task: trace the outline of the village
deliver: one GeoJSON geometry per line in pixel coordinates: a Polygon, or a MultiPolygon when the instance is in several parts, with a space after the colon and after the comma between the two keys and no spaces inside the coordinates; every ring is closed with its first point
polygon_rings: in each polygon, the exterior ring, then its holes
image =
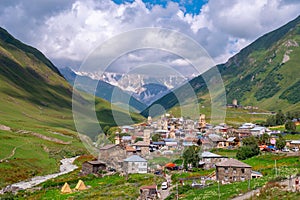
{"type": "MultiPolygon", "coordinates": [[[[174,189],[175,185],[171,186],[170,172],[173,174],[191,171],[196,168],[209,171],[210,173],[204,176],[182,179],[178,180],[180,185],[189,184],[193,187],[198,188],[203,188],[209,185],[212,181],[216,181],[220,184],[229,184],[235,182],[249,181],[264,176],[261,172],[253,170],[251,166],[237,159],[211,152],[212,149],[225,149],[226,151],[235,150],[243,146],[243,139],[252,137],[261,139],[258,145],[260,152],[269,152],[275,154],[279,152],[294,155],[298,155],[300,144],[300,140],[284,140],[285,144],[275,145],[281,132],[269,130],[267,127],[257,125],[252,123],[244,123],[236,128],[227,125],[223,123],[214,126],[206,122],[205,114],[201,114],[198,120],[194,121],[190,119],[176,118],[169,114],[165,114],[155,121],[149,116],[146,123],[130,126],[121,126],[114,134],[113,142],[99,147],[99,153],[98,158],[83,163],[81,173],[83,175],[92,174],[100,176],[118,173],[122,176],[127,176],[130,174],[142,174],[151,173],[165,178],[165,182],[162,183],[159,188],[157,184],[147,185],[140,187],[140,199],[165,199],[169,193],[170,187],[174,189]],[[196,164],[189,161],[182,157],[186,149],[194,147],[198,150],[194,153],[197,160],[196,164]],[[156,163],[152,161],[161,157],[167,158],[169,162],[165,163],[156,163]],[[174,158],[182,159],[182,163],[173,163],[174,158]]],[[[299,123],[297,119],[293,121],[298,125],[299,123]]]]}

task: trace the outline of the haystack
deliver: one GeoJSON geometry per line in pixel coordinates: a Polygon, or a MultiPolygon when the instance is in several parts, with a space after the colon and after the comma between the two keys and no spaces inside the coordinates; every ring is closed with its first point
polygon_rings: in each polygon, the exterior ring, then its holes
{"type": "Polygon", "coordinates": [[[79,180],[75,188],[75,190],[83,190],[87,189],[87,188],[82,180],[79,180]]]}
{"type": "Polygon", "coordinates": [[[61,193],[72,193],[72,191],[68,183],[66,182],[62,188],[61,191],[61,193]]]}

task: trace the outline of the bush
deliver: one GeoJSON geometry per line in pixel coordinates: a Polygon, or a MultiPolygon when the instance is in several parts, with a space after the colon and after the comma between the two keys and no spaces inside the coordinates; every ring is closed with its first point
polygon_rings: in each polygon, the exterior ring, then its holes
{"type": "Polygon", "coordinates": [[[260,152],[257,142],[256,138],[252,137],[248,137],[243,140],[243,146],[239,148],[236,155],[237,159],[242,160],[246,160],[244,159],[250,158],[259,154],[260,152]]]}

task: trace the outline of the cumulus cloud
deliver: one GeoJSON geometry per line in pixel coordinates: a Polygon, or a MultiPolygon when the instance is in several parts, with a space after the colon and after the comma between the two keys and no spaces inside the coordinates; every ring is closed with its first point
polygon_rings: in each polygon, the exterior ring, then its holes
{"type": "MultiPolygon", "coordinates": [[[[199,13],[185,13],[181,4],[169,1],[166,6],[156,5],[148,6],[141,0],[137,0],[132,3],[116,4],[111,1],[84,0],[50,1],[29,0],[25,1],[18,0],[14,1],[2,0],[0,4],[2,11],[0,15],[0,24],[17,37],[27,43],[34,45],[55,61],[58,66],[79,63],[87,56],[89,52],[102,42],[122,32],[145,27],[159,27],[172,29],[186,34],[202,45],[213,59],[218,63],[225,61],[259,36],[281,26],[299,15],[300,1],[284,0],[255,0],[251,1],[237,0],[230,1],[224,0],[209,0],[201,9],[199,13]]],[[[134,62],[139,62],[147,59],[146,54],[127,54],[127,59],[134,62]]],[[[174,56],[174,60],[169,62],[181,66],[186,64],[174,56]]],[[[152,52],[150,58],[164,59],[165,55],[158,56],[152,52]]]]}

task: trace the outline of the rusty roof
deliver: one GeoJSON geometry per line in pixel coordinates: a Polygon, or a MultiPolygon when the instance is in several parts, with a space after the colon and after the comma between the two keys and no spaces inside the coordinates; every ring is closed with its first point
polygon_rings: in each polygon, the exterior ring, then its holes
{"type": "Polygon", "coordinates": [[[86,161],[89,163],[93,165],[101,164],[105,164],[106,163],[98,160],[95,161],[86,161]]]}
{"type": "Polygon", "coordinates": [[[232,167],[247,168],[251,168],[251,166],[247,164],[232,158],[225,160],[221,162],[217,163],[216,164],[217,167],[232,167]]]}
{"type": "Polygon", "coordinates": [[[157,186],[155,185],[147,185],[149,186],[143,186],[139,188],[141,189],[157,189],[157,186]]]}

